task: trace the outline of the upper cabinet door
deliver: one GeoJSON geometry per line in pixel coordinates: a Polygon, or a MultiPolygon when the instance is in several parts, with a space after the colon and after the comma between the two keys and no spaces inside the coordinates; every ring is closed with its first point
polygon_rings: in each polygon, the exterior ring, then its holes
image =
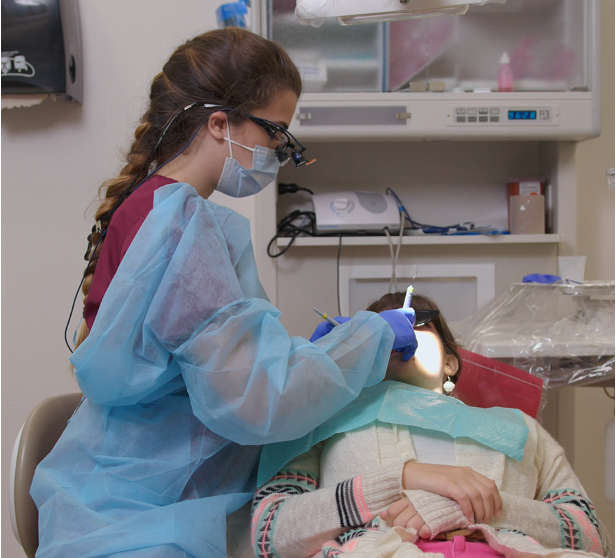
{"type": "Polygon", "coordinates": [[[497,91],[497,78],[502,54],[507,52],[514,77],[513,92],[550,92],[587,91],[591,89],[592,50],[590,41],[598,32],[597,17],[591,17],[591,11],[598,9],[596,0],[509,0],[504,4],[491,4],[484,6],[471,6],[465,15],[433,17],[396,22],[341,26],[335,19],[327,20],[318,28],[300,25],[294,16],[295,0],[266,0],[266,36],[285,47],[302,73],[305,93],[425,91],[453,92],[472,91],[497,91]]]}

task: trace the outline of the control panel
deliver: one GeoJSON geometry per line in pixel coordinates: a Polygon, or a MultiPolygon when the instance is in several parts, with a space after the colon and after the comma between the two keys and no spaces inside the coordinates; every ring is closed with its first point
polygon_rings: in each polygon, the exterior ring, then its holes
{"type": "Polygon", "coordinates": [[[558,125],[558,108],[553,106],[530,107],[476,106],[456,106],[451,109],[449,113],[449,125],[473,125],[477,126],[504,125],[508,126],[513,125],[558,125]]]}

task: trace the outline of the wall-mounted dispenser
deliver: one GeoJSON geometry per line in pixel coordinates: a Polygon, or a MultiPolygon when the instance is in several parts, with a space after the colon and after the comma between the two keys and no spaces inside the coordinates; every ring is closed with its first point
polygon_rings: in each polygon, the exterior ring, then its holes
{"type": "Polygon", "coordinates": [[[2,94],[25,96],[46,93],[75,102],[82,103],[83,74],[80,23],[78,0],[1,0],[2,51],[1,88],[2,94]]]}

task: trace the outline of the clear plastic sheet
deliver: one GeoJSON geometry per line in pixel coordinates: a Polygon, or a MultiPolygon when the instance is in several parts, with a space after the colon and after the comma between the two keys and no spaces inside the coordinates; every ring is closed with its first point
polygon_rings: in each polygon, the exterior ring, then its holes
{"type": "Polygon", "coordinates": [[[581,284],[571,283],[548,284],[526,283],[515,283],[486,307],[474,315],[453,326],[459,342],[470,351],[506,362],[545,380],[546,388],[556,388],[568,385],[586,385],[599,381],[614,378],[614,318],[614,282],[588,282],[581,284]]]}

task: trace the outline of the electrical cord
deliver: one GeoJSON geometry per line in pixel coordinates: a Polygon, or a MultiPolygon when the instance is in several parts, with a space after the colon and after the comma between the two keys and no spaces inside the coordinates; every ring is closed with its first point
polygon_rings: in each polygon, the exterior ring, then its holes
{"type": "Polygon", "coordinates": [[[342,235],[340,235],[339,238],[337,257],[337,295],[338,315],[341,316],[342,312],[341,313],[340,294],[340,261],[342,242],[342,235]]]}
{"type": "Polygon", "coordinates": [[[299,191],[303,191],[308,193],[314,195],[313,191],[307,188],[298,186],[297,184],[292,184],[278,183],[278,194],[281,195],[288,193],[295,193],[299,191]]]}
{"type": "MultiPolygon", "coordinates": [[[[267,248],[267,253],[270,258],[278,258],[287,252],[291,247],[299,234],[305,234],[309,236],[317,236],[316,231],[316,217],[315,212],[295,210],[281,220],[277,225],[277,233],[269,242],[267,248]],[[276,253],[272,253],[272,247],[278,238],[290,238],[289,243],[276,253]],[[299,219],[303,220],[298,224],[294,223],[299,219]]],[[[336,285],[338,314],[341,315],[340,292],[340,261],[343,235],[339,234],[338,248],[336,262],[336,285]]]]}
{"type": "Polygon", "coordinates": [[[394,251],[394,248],[391,235],[387,226],[383,230],[388,240],[389,247],[390,251],[390,255],[392,266],[392,272],[389,284],[388,293],[392,293],[392,286],[395,285],[397,291],[396,271],[394,251]]]}
{"type": "MultiPolygon", "coordinates": [[[[294,243],[295,239],[302,233],[311,236],[316,236],[316,217],[315,212],[296,210],[281,219],[277,226],[277,230],[276,234],[269,242],[267,248],[267,255],[272,258],[278,258],[287,252],[294,243]],[[275,253],[272,252],[272,247],[278,238],[290,238],[289,243],[279,251],[275,253]],[[302,219],[299,224],[293,223],[298,219],[302,219]]],[[[314,196],[314,191],[307,188],[301,187],[295,184],[278,183],[278,194],[283,195],[289,193],[296,193],[301,190],[314,196]]]]}
{"type": "MultiPolygon", "coordinates": [[[[399,237],[395,260],[394,263],[394,271],[397,272],[397,266],[403,240],[404,234],[404,228],[405,221],[404,216],[401,211],[400,216],[399,237]]],[[[396,290],[398,290],[397,284],[396,282],[396,290]]],[[[397,277],[396,278],[395,277],[397,283],[397,277]]]]}
{"type": "Polygon", "coordinates": [[[299,234],[306,234],[310,236],[316,236],[316,216],[314,212],[310,211],[304,211],[296,210],[283,218],[277,225],[277,230],[276,234],[269,242],[267,248],[267,253],[269,257],[274,258],[280,257],[290,249],[299,234]],[[289,244],[276,253],[272,253],[272,247],[278,238],[290,238],[289,244]],[[296,219],[301,219],[300,224],[295,224],[296,219]]]}
{"type": "Polygon", "coordinates": [[[397,267],[404,234],[404,215],[401,210],[400,215],[400,227],[399,232],[398,243],[394,256],[394,247],[388,227],[385,227],[383,230],[388,239],[390,250],[390,254],[392,262],[392,273],[390,280],[388,292],[391,293],[394,287],[396,292],[400,291],[397,282],[397,267]]]}
{"type": "Polygon", "coordinates": [[[78,296],[90,266],[93,258],[102,240],[104,235],[101,235],[95,247],[92,251],[85,271],[83,275],[78,288],[75,294],[67,323],[65,327],[64,335],[64,339],[67,346],[70,352],[73,353],[74,351],[69,344],[67,336],[70,323],[78,296]]]}
{"type": "Polygon", "coordinates": [[[457,232],[459,233],[470,232],[475,228],[475,224],[472,222],[459,223],[454,225],[445,226],[424,224],[412,219],[408,211],[399,197],[392,188],[387,188],[385,193],[392,195],[397,202],[400,212],[404,214],[405,218],[411,225],[410,230],[420,230],[426,234],[448,234],[457,232]]]}

